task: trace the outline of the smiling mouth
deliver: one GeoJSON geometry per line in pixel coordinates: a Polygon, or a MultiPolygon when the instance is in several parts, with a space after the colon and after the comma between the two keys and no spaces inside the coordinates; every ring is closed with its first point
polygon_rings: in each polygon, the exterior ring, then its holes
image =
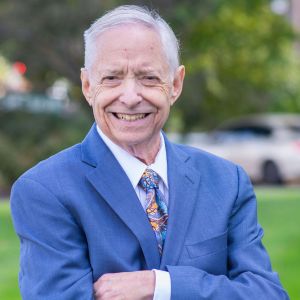
{"type": "Polygon", "coordinates": [[[134,121],[143,119],[149,115],[151,113],[147,113],[131,114],[117,113],[113,113],[113,115],[117,118],[121,120],[130,121],[134,121]]]}

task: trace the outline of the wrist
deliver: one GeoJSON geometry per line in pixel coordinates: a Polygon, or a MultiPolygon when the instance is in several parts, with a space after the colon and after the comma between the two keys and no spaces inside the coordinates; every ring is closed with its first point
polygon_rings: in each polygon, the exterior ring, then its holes
{"type": "Polygon", "coordinates": [[[144,277],[143,288],[145,288],[145,295],[144,300],[152,300],[154,295],[156,277],[155,275],[155,271],[153,270],[149,271],[144,271],[144,277]]]}

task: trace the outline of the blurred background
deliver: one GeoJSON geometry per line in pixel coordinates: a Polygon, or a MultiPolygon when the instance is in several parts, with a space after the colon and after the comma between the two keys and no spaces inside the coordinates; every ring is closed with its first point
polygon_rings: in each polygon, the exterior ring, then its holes
{"type": "Polygon", "coordinates": [[[104,12],[121,4],[131,4],[146,5],[157,10],[171,25],[181,42],[181,59],[187,70],[184,90],[180,99],[173,108],[165,129],[171,140],[205,149],[241,164],[247,171],[254,183],[258,201],[259,220],[266,232],[265,244],[271,256],[274,268],[279,274],[292,299],[300,299],[300,221],[298,216],[300,206],[300,0],[161,0],[143,1],[99,0],[1,0],[0,5],[0,256],[0,299],[9,300],[20,299],[17,285],[19,244],[13,231],[9,213],[9,195],[11,186],[18,176],[37,162],[75,143],[80,142],[93,122],[92,114],[81,93],[80,80],[80,68],[83,64],[83,31],[104,12]]]}

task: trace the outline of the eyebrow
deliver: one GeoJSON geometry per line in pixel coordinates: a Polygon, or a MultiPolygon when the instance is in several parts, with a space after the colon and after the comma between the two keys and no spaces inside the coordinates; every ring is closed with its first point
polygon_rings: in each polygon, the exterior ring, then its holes
{"type": "Polygon", "coordinates": [[[143,67],[145,68],[140,68],[142,69],[137,70],[136,74],[138,75],[151,74],[157,75],[161,75],[161,70],[154,69],[150,67],[143,67]]]}
{"type": "Polygon", "coordinates": [[[118,75],[122,74],[125,72],[121,69],[106,69],[100,72],[97,73],[100,75],[107,74],[118,75]]]}
{"type": "MultiPolygon", "coordinates": [[[[135,75],[139,76],[141,75],[150,74],[157,75],[157,76],[161,75],[161,70],[157,70],[150,67],[145,66],[145,67],[138,68],[138,70],[136,70],[135,75]]],[[[98,75],[102,76],[105,75],[109,74],[110,75],[122,75],[126,72],[125,71],[123,68],[117,69],[119,68],[109,67],[108,68],[100,71],[98,71],[98,75]]]]}

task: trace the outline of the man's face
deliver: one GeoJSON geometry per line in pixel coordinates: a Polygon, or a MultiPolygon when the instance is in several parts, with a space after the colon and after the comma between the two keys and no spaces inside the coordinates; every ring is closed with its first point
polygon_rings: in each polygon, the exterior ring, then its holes
{"type": "Polygon", "coordinates": [[[163,52],[159,36],[155,31],[142,25],[123,25],[106,31],[99,38],[100,43],[95,47],[96,51],[93,66],[88,70],[83,69],[81,77],[83,92],[87,100],[92,107],[96,122],[106,136],[125,149],[131,147],[143,145],[146,147],[159,141],[159,133],[167,119],[171,105],[175,102],[181,91],[184,74],[184,69],[182,65],[176,72],[175,77],[171,76],[165,53],[163,52]]]}

